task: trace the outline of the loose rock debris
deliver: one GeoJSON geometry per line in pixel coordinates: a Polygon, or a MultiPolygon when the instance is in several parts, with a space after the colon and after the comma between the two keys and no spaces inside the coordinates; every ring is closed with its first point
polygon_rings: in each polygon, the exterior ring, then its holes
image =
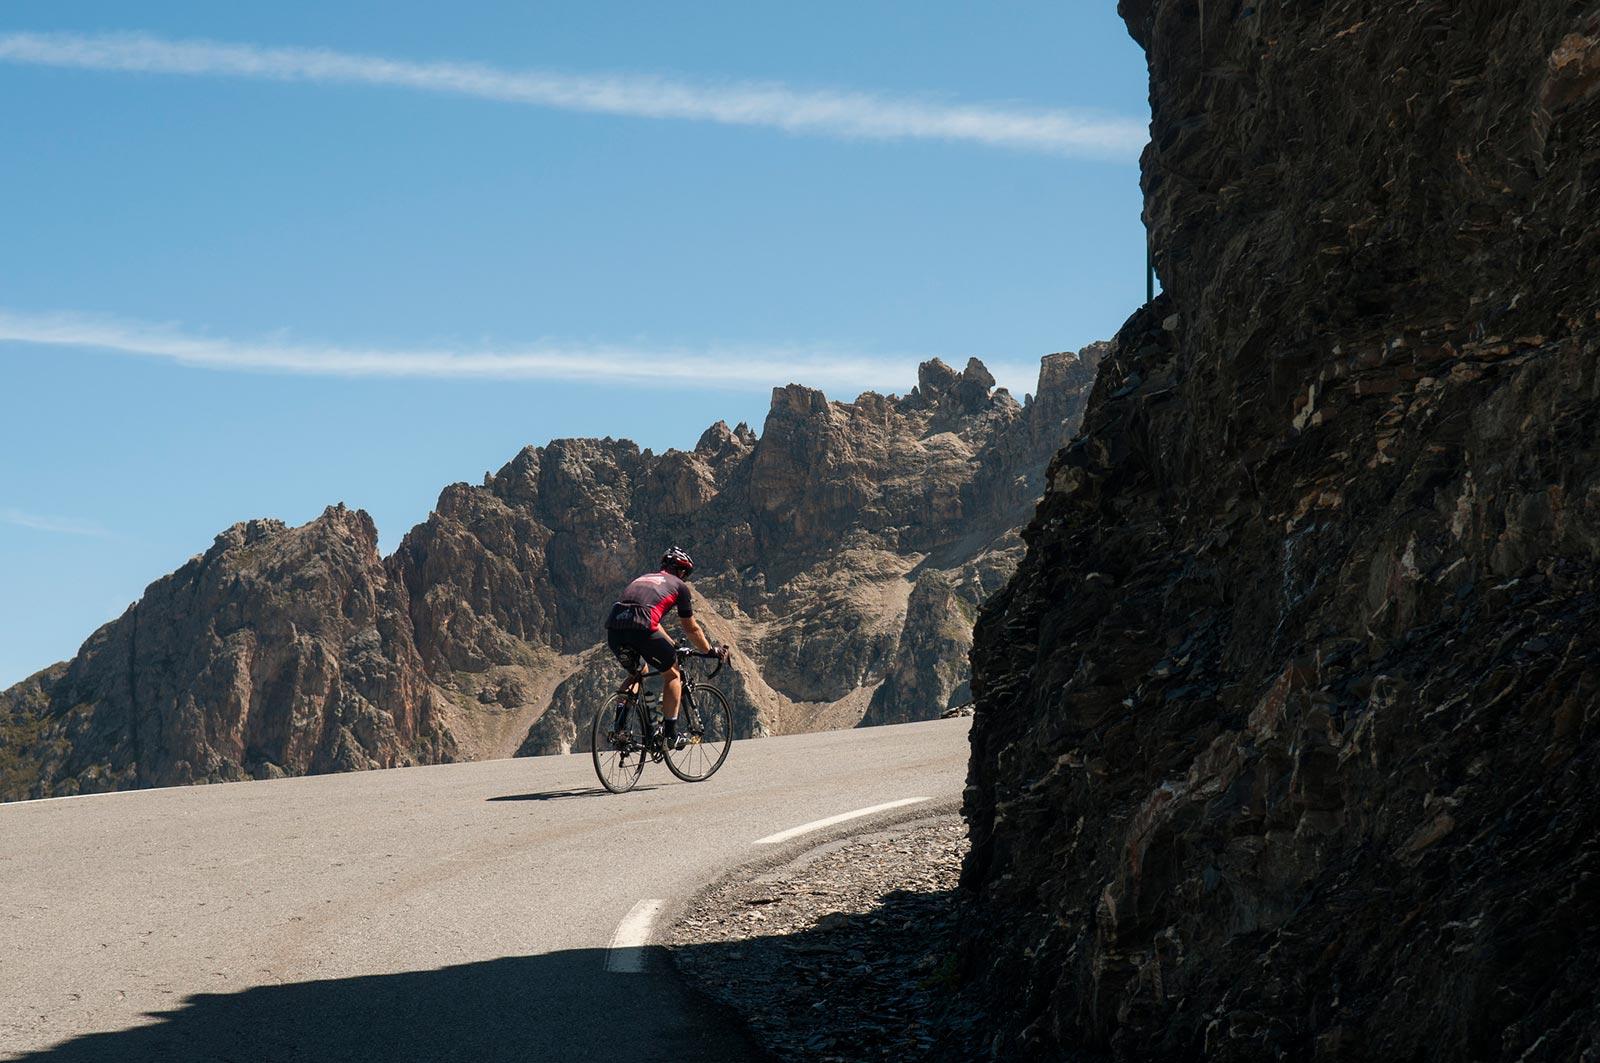
{"type": "Polygon", "coordinates": [[[824,846],[790,864],[756,878],[725,883],[705,895],[672,930],[668,941],[676,965],[705,991],[742,1015],[756,1039],[779,1060],[844,1061],[972,1058],[983,1031],[981,1017],[956,993],[952,939],[962,906],[956,888],[967,843],[965,826],[957,817],[946,818],[824,846]]]}

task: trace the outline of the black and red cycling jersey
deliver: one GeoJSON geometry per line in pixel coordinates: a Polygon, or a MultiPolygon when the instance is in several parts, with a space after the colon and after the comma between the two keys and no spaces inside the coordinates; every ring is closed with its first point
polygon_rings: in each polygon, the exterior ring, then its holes
{"type": "Polygon", "coordinates": [[[690,589],[685,581],[667,571],[657,571],[640,576],[630,583],[614,606],[606,622],[607,630],[627,630],[650,631],[657,629],[668,610],[676,606],[678,616],[686,618],[693,615],[690,589]]]}

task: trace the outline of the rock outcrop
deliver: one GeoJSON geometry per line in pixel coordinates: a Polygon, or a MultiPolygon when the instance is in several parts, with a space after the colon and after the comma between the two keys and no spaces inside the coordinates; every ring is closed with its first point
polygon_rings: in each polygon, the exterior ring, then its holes
{"type": "Polygon", "coordinates": [[[1600,272],[1600,9],[1559,1],[1254,4],[1122,0],[1121,11],[1149,55],[1154,122],[1142,182],[1165,294],[1132,316],[1104,360],[1080,437],[1055,459],[1018,574],[982,612],[973,655],[977,709],[966,811],[974,845],[964,876],[977,901],[963,962],[968,982],[1009,1017],[991,1042],[995,1058],[1546,1060],[1591,1058],[1600,1040],[1600,609],[1600,272]]]}
{"type": "MultiPolygon", "coordinates": [[[[520,722],[520,744],[473,750],[488,755],[553,753],[586,748],[588,719],[620,676],[593,647],[612,594],[672,542],[689,544],[702,563],[694,582],[708,630],[740,650],[726,679],[742,736],[936,717],[967,684],[965,658],[977,604],[1009,576],[1022,547],[1015,533],[1042,489],[1043,464],[1076,427],[1103,344],[1043,360],[1039,396],[1020,404],[975,359],[959,372],[935,360],[921,366],[917,387],[904,398],[865,393],[851,403],[830,402],[821,392],[798,385],[777,388],[760,438],[746,426],[712,425],[692,451],[654,455],[625,440],[565,440],[524,451],[480,487],[449,487],[434,516],[407,536],[390,566],[409,591],[419,648],[431,671],[450,690],[483,691],[486,680],[526,691],[523,697],[490,696],[520,722]],[[935,602],[956,614],[955,621],[930,615],[935,602]]],[[[470,747],[471,721],[454,731],[470,747]]]]}
{"type": "Polygon", "coordinates": [[[377,551],[377,532],[367,515],[339,506],[299,529],[266,519],[236,525],[218,537],[209,551],[156,583],[119,619],[96,632],[71,662],[48,670],[2,696],[0,716],[6,727],[3,796],[73,793],[373,768],[449,759],[455,744],[441,723],[445,703],[425,673],[412,641],[410,617],[403,591],[388,579],[377,551]]]}
{"type": "Polygon", "coordinates": [[[583,747],[589,715],[620,675],[596,646],[614,593],[675,541],[701,559],[695,582],[703,622],[739,650],[725,684],[745,735],[936,717],[954,699],[965,699],[970,623],[979,602],[1005,582],[1022,550],[1016,531],[1042,490],[1045,461],[1074,431],[1103,345],[1043,359],[1039,396],[1019,404],[975,360],[960,372],[935,361],[922,365],[917,387],[903,399],[869,393],[842,404],[797,384],[776,390],[763,433],[717,423],[689,450],[653,454],[624,439],[568,439],[526,449],[481,485],[453,484],[389,559],[380,559],[368,516],[336,507],[302,529],[262,520],[236,526],[87,642],[77,657],[0,694],[0,799],[568,750],[583,747]]]}

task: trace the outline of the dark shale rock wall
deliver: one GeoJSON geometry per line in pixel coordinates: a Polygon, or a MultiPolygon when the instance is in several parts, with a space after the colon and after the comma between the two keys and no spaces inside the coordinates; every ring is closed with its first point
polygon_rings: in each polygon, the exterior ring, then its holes
{"type": "Polygon", "coordinates": [[[1006,1017],[991,1042],[995,1058],[1565,1060],[1600,1058],[1600,422],[1600,7],[1561,0],[1268,3],[1124,0],[1120,9],[1149,56],[1154,121],[1142,181],[1165,294],[1130,319],[1102,364],[1080,438],[1055,458],[1018,575],[982,612],[973,655],[977,708],[967,809],[974,847],[963,877],[977,899],[963,958],[965,977],[1006,1017]]]}

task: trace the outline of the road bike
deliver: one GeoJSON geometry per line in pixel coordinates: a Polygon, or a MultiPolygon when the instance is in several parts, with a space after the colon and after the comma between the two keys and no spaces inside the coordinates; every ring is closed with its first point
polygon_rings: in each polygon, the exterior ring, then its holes
{"type": "Polygon", "coordinates": [[[662,739],[659,695],[644,693],[642,680],[662,674],[641,662],[617,691],[596,711],[591,726],[591,747],[596,774],[604,787],[614,793],[625,793],[636,785],[647,760],[664,763],[674,776],[686,782],[705,781],[721,767],[729,752],[733,735],[731,712],[727,698],[707,681],[721,672],[724,661],[715,653],[706,653],[680,646],[676,649],[683,685],[677,733],[687,739],[682,749],[669,748],[662,739]],[[694,658],[717,660],[716,668],[704,678],[693,677],[685,663],[694,658]]]}

